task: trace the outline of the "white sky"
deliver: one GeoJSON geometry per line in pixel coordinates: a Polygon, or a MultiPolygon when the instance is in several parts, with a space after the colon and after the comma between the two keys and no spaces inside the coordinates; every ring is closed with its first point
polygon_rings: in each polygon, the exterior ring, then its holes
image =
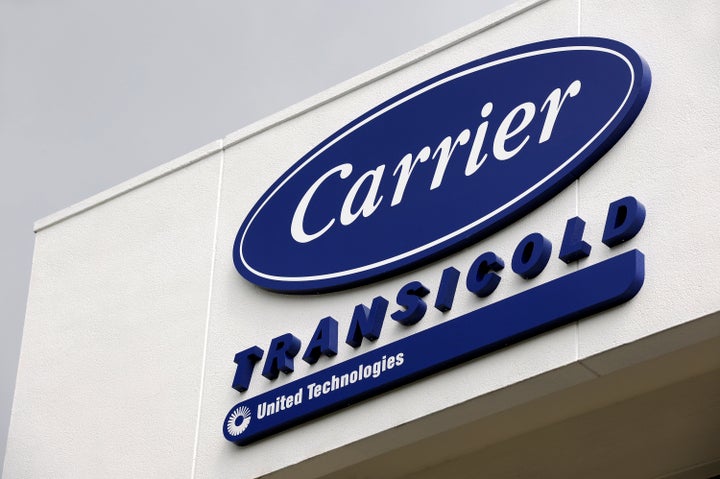
{"type": "Polygon", "coordinates": [[[513,0],[367,0],[361,1],[321,0],[252,2],[245,0],[122,1],[74,0],[0,0],[0,159],[3,169],[0,186],[0,214],[3,221],[0,239],[0,308],[3,313],[0,323],[0,465],[4,456],[31,267],[34,221],[223,136],[509,4],[513,0]]]}

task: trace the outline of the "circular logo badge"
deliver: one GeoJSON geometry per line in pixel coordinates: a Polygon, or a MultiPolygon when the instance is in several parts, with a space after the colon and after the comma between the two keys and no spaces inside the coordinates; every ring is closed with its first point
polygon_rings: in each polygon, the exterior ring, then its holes
{"type": "Polygon", "coordinates": [[[238,406],[229,414],[226,423],[226,431],[229,436],[236,437],[243,433],[247,428],[251,421],[251,412],[249,408],[245,406],[238,406]]]}

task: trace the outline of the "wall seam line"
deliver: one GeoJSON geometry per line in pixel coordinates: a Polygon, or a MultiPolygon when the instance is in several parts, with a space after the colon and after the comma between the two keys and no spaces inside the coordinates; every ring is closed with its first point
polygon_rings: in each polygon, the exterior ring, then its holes
{"type": "Polygon", "coordinates": [[[205,381],[210,319],[211,315],[215,269],[219,224],[220,209],[225,158],[225,149],[223,144],[221,144],[220,153],[220,163],[218,175],[216,207],[213,231],[213,237],[209,280],[203,346],[203,353],[201,370],[200,383],[196,421],[191,469],[191,479],[195,479],[196,471],[197,457],[198,449],[205,381]]]}
{"type": "MultiPolygon", "coordinates": [[[[575,360],[579,362],[579,358],[580,326],[580,322],[576,320],[575,325],[575,360]]],[[[580,177],[578,177],[575,182],[575,216],[579,218],[580,187],[580,177]]],[[[577,0],[577,35],[582,36],[581,20],[582,12],[582,0],[577,0]]],[[[576,271],[580,269],[579,260],[576,264],[576,271]]]]}
{"type": "Polygon", "coordinates": [[[598,378],[602,376],[598,371],[596,371],[585,363],[582,359],[577,361],[578,364],[598,378]]]}
{"type": "Polygon", "coordinates": [[[581,21],[582,17],[582,0],[578,0],[578,16],[577,20],[578,36],[582,36],[582,25],[581,21]]]}

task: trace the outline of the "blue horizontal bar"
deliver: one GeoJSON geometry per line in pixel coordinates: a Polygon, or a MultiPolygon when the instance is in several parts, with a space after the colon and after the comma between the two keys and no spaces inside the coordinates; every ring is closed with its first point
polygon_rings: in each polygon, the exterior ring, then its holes
{"type": "Polygon", "coordinates": [[[223,430],[226,439],[239,445],[246,445],[265,437],[456,365],[557,327],[626,302],[641,289],[644,279],[644,256],[639,250],[632,250],[499,301],[363,354],[236,404],[224,419],[223,430]]]}

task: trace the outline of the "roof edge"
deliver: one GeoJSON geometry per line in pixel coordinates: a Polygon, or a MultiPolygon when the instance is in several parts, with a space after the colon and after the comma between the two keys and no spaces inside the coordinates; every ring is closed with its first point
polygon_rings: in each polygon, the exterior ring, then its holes
{"type": "Polygon", "coordinates": [[[227,135],[222,139],[218,139],[177,158],[70,206],[40,219],[35,222],[33,228],[36,233],[107,202],[153,181],[168,175],[245,140],[330,102],[459,43],[550,0],[521,0],[499,10],[484,16],[476,21],[449,33],[306,99],[227,135]]]}

